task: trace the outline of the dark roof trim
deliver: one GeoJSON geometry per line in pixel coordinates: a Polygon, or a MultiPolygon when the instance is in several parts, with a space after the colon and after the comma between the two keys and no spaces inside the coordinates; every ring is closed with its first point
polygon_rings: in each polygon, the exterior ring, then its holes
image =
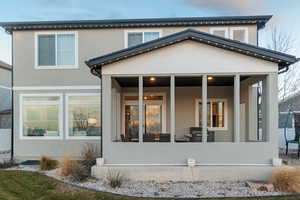
{"type": "Polygon", "coordinates": [[[257,16],[231,16],[209,17],[201,17],[179,18],[161,18],[139,19],[123,19],[101,20],[88,20],[66,21],[42,21],[20,22],[0,22],[0,26],[1,26],[9,33],[20,30],[40,30],[63,29],[86,29],[109,28],[122,28],[157,27],[169,27],[192,26],[200,26],[233,25],[257,25],[259,29],[263,28],[267,22],[271,19],[272,15],[261,15],[257,16]]]}
{"type": "Polygon", "coordinates": [[[298,61],[295,56],[290,55],[274,51],[260,47],[243,43],[229,39],[224,38],[191,29],[187,29],[187,30],[180,32],[164,37],[145,43],[118,51],[112,53],[88,60],[86,63],[90,68],[98,68],[104,65],[119,61],[127,58],[141,54],[176,43],[187,40],[191,40],[224,49],[265,60],[272,62],[278,63],[280,69],[288,66],[298,61]]]}
{"type": "Polygon", "coordinates": [[[8,64],[2,61],[0,61],[0,69],[8,70],[11,71],[12,69],[11,65],[8,64]]]}

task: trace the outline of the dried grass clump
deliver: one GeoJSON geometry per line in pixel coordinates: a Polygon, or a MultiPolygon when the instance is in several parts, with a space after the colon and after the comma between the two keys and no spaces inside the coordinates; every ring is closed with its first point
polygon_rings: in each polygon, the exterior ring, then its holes
{"type": "Polygon", "coordinates": [[[275,169],[271,178],[271,182],[274,186],[275,190],[283,192],[294,193],[300,193],[300,168],[290,167],[282,167],[284,168],[275,169]]]}
{"type": "Polygon", "coordinates": [[[72,160],[69,156],[68,158],[67,156],[63,158],[61,164],[60,175],[63,176],[68,176],[72,174],[76,169],[77,167],[78,169],[78,162],[74,160],[72,160]]]}
{"type": "Polygon", "coordinates": [[[58,167],[58,161],[51,158],[50,157],[42,156],[40,160],[40,170],[46,171],[51,170],[52,170],[58,167]]]}
{"type": "Polygon", "coordinates": [[[5,169],[17,166],[18,164],[14,161],[16,160],[2,160],[4,161],[0,162],[0,169],[5,169]]]}
{"type": "Polygon", "coordinates": [[[126,177],[124,173],[118,170],[108,170],[106,176],[106,178],[109,184],[112,188],[120,188],[122,184],[126,181],[126,177]]]}
{"type": "Polygon", "coordinates": [[[100,154],[97,145],[90,143],[86,143],[83,147],[83,148],[81,152],[82,160],[87,161],[96,160],[97,156],[98,158],[100,154]]]}

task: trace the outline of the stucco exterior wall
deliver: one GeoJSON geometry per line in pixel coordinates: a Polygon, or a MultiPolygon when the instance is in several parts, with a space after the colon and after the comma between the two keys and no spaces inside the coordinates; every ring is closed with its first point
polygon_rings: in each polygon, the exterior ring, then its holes
{"type": "Polygon", "coordinates": [[[109,64],[109,67],[104,66],[102,70],[103,74],[121,75],[136,74],[174,74],[178,73],[183,74],[199,74],[203,73],[212,74],[221,73],[221,74],[244,73],[260,73],[277,72],[278,68],[275,63],[261,60],[248,56],[232,52],[227,50],[198,43],[194,41],[184,41],[170,46],[133,57],[127,59],[122,61],[109,64]]]}
{"type": "MultiPolygon", "coordinates": [[[[13,41],[14,85],[15,87],[32,86],[37,86],[35,85],[44,86],[55,85],[59,86],[64,85],[98,85],[98,78],[94,76],[89,72],[89,68],[85,65],[84,61],[96,57],[118,50],[125,48],[125,32],[133,29],[92,29],[86,30],[83,29],[79,30],[72,30],[78,32],[78,57],[79,69],[57,70],[50,69],[48,70],[38,70],[34,68],[35,64],[35,33],[40,31],[17,31],[13,33],[13,41]]],[[[162,31],[162,36],[166,36],[189,28],[202,31],[209,33],[209,29],[215,27],[211,26],[202,26],[198,27],[168,27],[158,28],[154,29],[162,31]]],[[[250,26],[242,26],[244,27],[248,27],[249,37],[249,43],[256,45],[256,28],[255,24],[250,26]]],[[[137,29],[135,30],[151,30],[151,28],[150,28],[137,29]]],[[[45,31],[48,32],[55,32],[55,30],[51,31],[45,31]]]]}

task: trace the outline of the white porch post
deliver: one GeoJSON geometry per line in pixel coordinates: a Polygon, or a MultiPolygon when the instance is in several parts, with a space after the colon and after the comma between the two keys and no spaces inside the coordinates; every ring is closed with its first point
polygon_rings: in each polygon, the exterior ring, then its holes
{"type": "Polygon", "coordinates": [[[207,142],[207,75],[203,75],[202,78],[202,142],[205,143],[207,142]]]}
{"type": "Polygon", "coordinates": [[[171,110],[170,115],[171,113],[170,119],[171,117],[170,125],[171,139],[171,143],[174,143],[175,141],[175,119],[176,115],[175,104],[175,77],[176,76],[172,75],[170,81],[170,87],[171,85],[170,90],[171,88],[170,95],[171,100],[170,103],[170,112],[171,110]]]}
{"type": "Polygon", "coordinates": [[[111,87],[111,76],[107,75],[102,75],[102,104],[106,106],[103,106],[102,109],[102,125],[103,123],[102,130],[102,134],[101,141],[102,139],[101,145],[104,145],[101,147],[102,151],[102,158],[104,158],[105,149],[112,140],[111,127],[112,116],[111,113],[111,98],[112,94],[111,87]]]}
{"type": "Polygon", "coordinates": [[[240,141],[240,76],[239,74],[234,76],[234,141],[235,143],[239,143],[240,141]]]}
{"type": "Polygon", "coordinates": [[[139,101],[138,105],[139,109],[139,143],[142,143],[143,141],[143,76],[139,76],[139,101]]]}

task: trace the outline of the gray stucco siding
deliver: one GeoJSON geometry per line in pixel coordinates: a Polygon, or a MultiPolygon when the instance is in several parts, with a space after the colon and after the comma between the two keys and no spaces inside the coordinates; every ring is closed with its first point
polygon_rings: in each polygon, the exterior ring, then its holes
{"type": "Polygon", "coordinates": [[[66,139],[66,123],[65,118],[66,112],[65,95],[70,93],[74,94],[79,93],[100,93],[100,90],[55,90],[57,91],[49,90],[50,91],[42,90],[33,90],[31,91],[14,91],[14,154],[15,158],[23,160],[28,159],[39,159],[42,155],[49,156],[55,158],[61,158],[65,156],[69,156],[77,158],[81,156],[81,152],[83,147],[88,143],[95,144],[100,150],[101,140],[99,139],[66,139]],[[20,117],[20,94],[44,94],[46,93],[55,93],[63,94],[63,125],[63,139],[20,139],[20,128],[21,124],[20,117]]]}
{"type": "MultiPolygon", "coordinates": [[[[78,69],[35,69],[35,34],[42,31],[18,31],[13,33],[13,41],[14,84],[15,87],[31,86],[59,86],[63,85],[67,86],[72,85],[96,85],[99,83],[99,79],[90,73],[89,69],[84,62],[89,59],[113,52],[125,48],[125,31],[130,29],[96,29],[84,30],[69,30],[72,32],[77,32],[78,36],[78,62],[79,66],[78,69]]],[[[162,30],[162,36],[169,35],[190,28],[201,31],[208,32],[210,28],[215,28],[212,26],[207,27],[202,26],[200,27],[171,27],[155,28],[155,30],[162,30]]],[[[248,27],[249,43],[256,45],[256,25],[240,26],[242,27],[248,27]]],[[[141,29],[134,29],[137,30],[154,30],[150,28],[143,28],[141,29]]],[[[54,30],[52,31],[43,31],[46,32],[57,32],[54,30]]],[[[58,30],[56,31],[60,32],[63,30],[58,30]]]]}

